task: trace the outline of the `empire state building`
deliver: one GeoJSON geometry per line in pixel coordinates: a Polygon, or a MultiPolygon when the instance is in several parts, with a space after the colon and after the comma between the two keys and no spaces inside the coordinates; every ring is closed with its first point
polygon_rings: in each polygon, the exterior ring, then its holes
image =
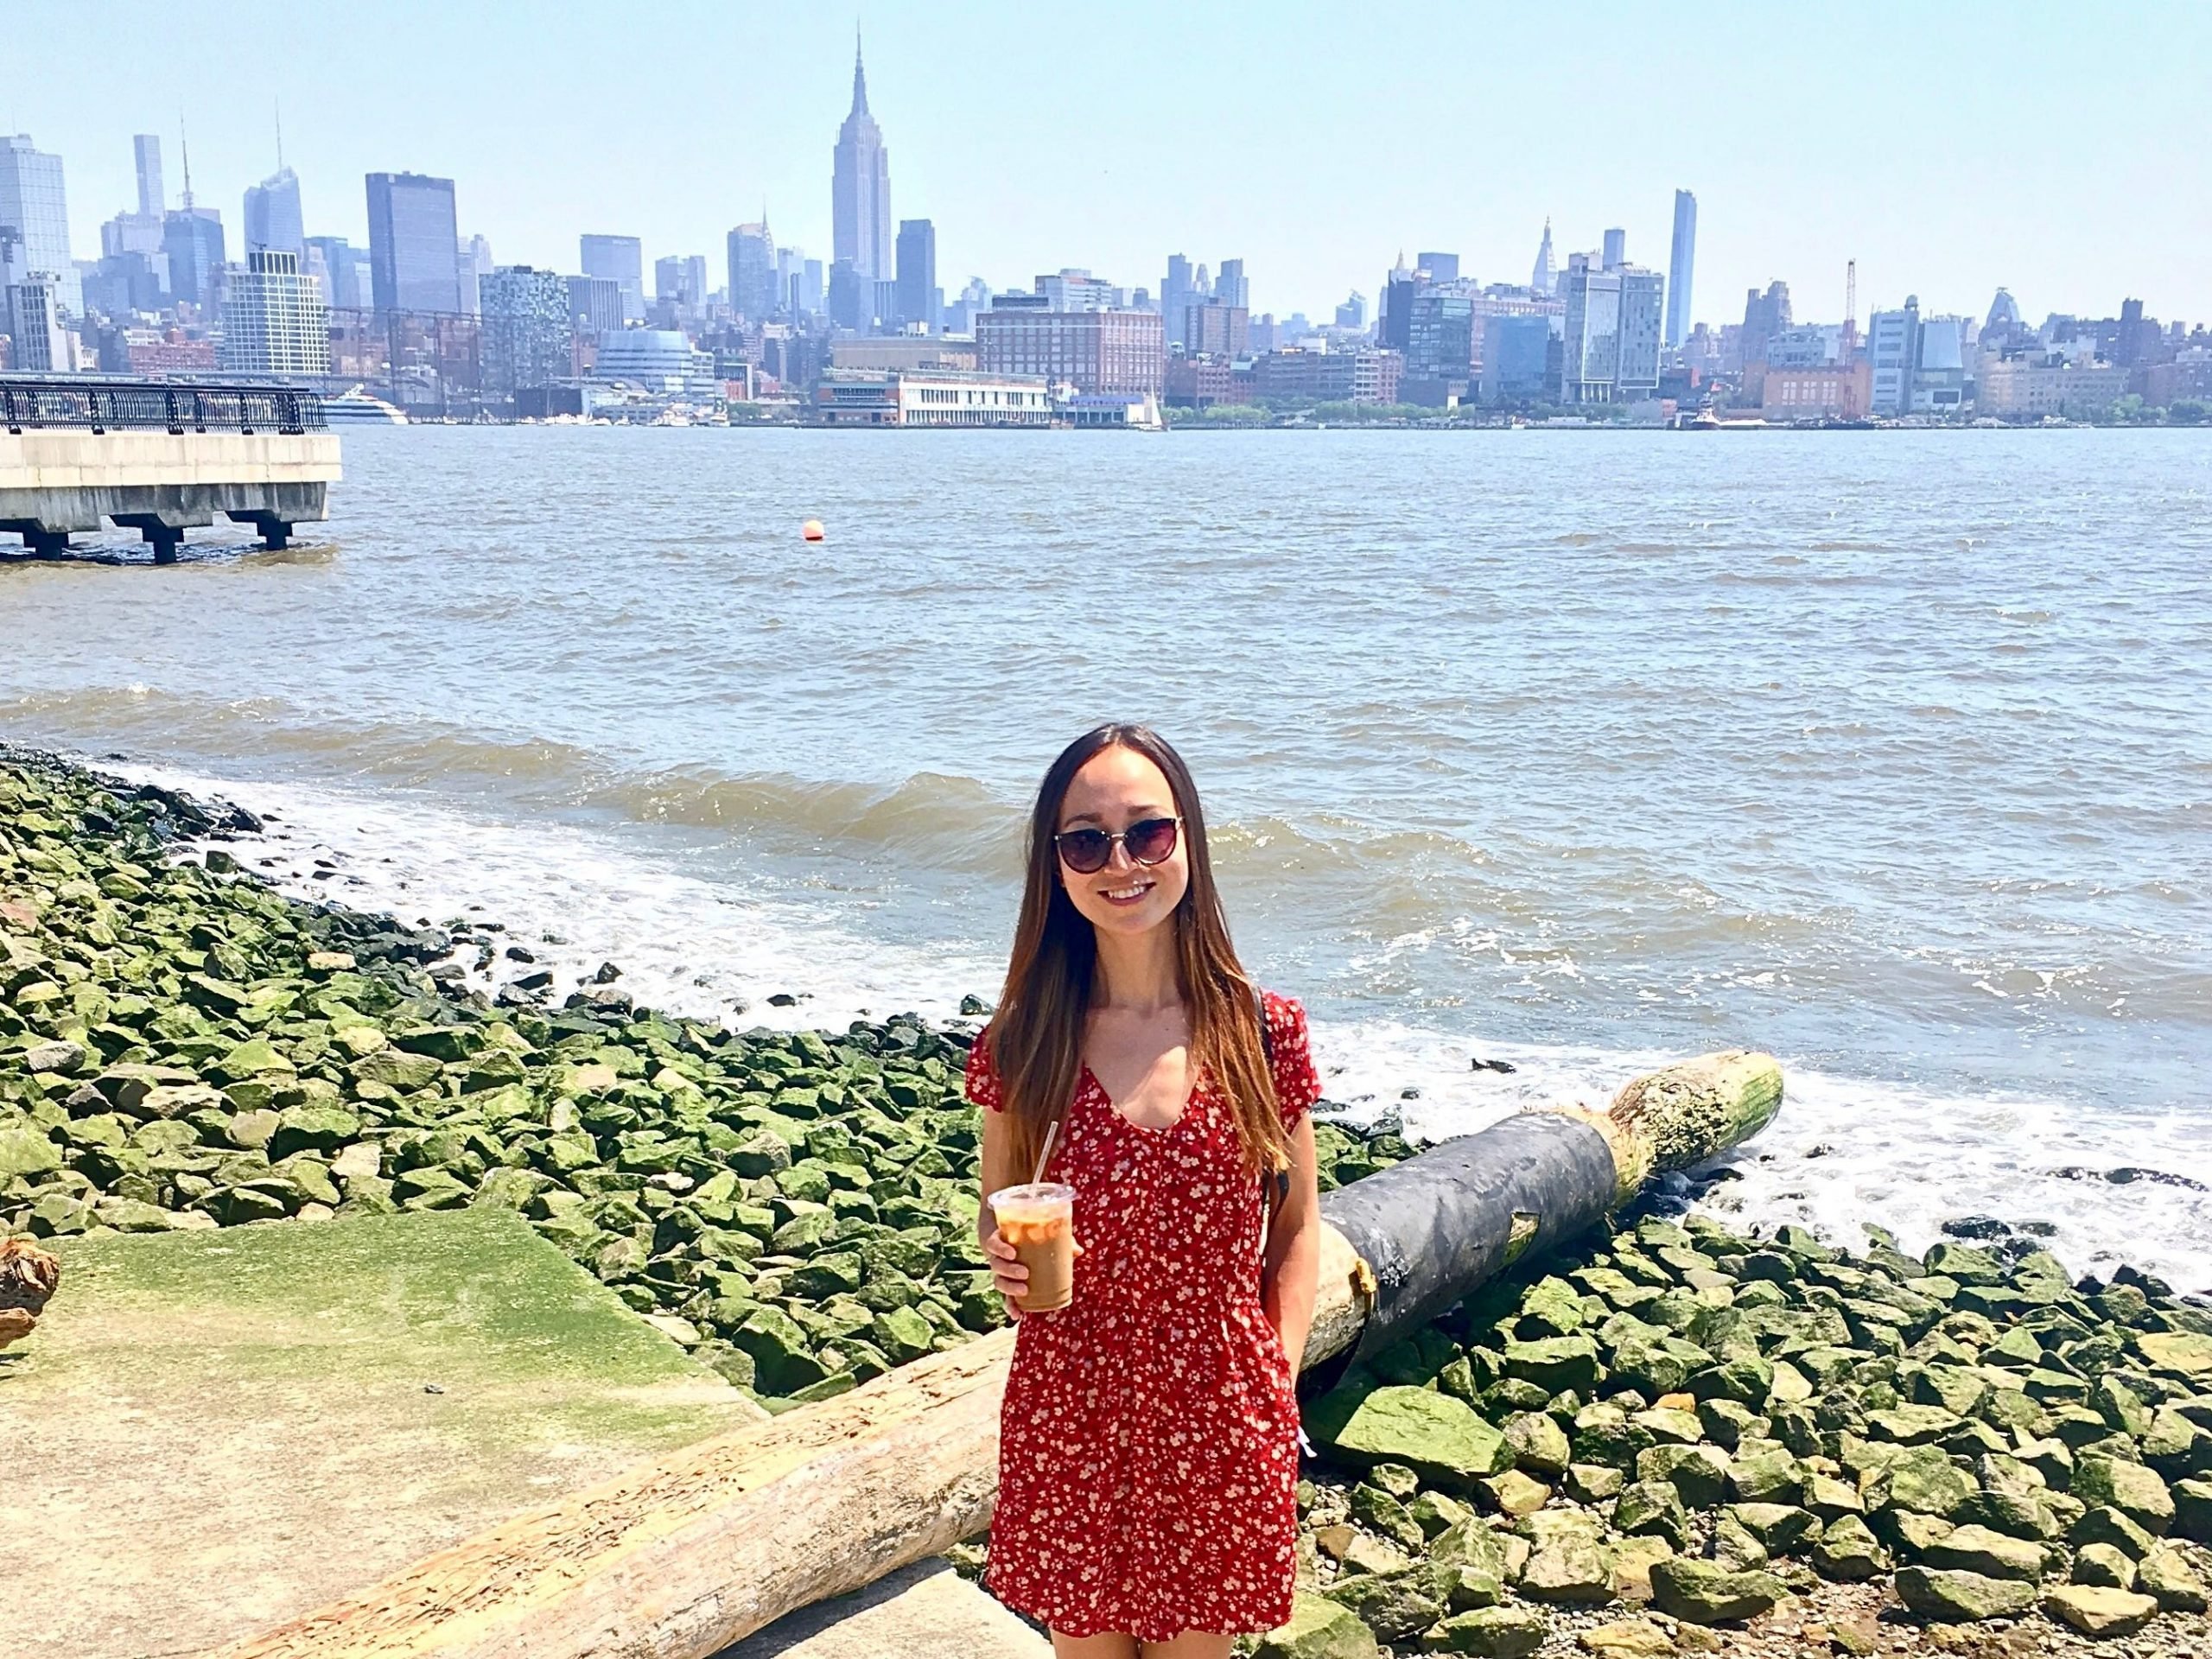
{"type": "Polygon", "coordinates": [[[833,191],[833,257],[849,264],[862,279],[871,283],[894,276],[894,265],[887,151],[880,128],[869,111],[857,35],[852,103],[834,150],[833,191]]]}

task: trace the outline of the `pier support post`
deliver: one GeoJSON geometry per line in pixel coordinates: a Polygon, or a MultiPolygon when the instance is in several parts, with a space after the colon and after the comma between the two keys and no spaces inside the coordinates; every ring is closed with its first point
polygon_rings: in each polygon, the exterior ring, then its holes
{"type": "Polygon", "coordinates": [[[183,531],[149,521],[140,526],[143,537],[153,548],[154,562],[157,566],[174,565],[177,561],[177,550],[183,537],[183,531]]]}
{"type": "Polygon", "coordinates": [[[70,550],[70,532],[27,529],[22,531],[28,549],[33,556],[42,559],[57,559],[67,556],[70,550]]]}

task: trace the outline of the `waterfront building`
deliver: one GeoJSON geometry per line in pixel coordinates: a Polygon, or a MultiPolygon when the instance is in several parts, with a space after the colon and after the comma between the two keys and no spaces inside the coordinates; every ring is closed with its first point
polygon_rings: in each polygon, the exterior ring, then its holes
{"type": "Polygon", "coordinates": [[[1604,231],[1602,247],[1602,268],[1608,271],[1619,270],[1625,263],[1625,231],[1619,228],[1611,228],[1604,231]]]}
{"type": "Polygon", "coordinates": [[[1688,338],[1692,321],[1691,306],[1697,209],[1696,199],[1690,191],[1677,189],[1675,194],[1673,229],[1667,288],[1667,323],[1663,342],[1669,349],[1680,346],[1688,338]]]}
{"type": "Polygon", "coordinates": [[[138,215],[157,219],[166,208],[160,140],[157,135],[141,134],[134,136],[133,143],[138,215]]]}
{"type": "Polygon", "coordinates": [[[589,378],[595,382],[632,385],[657,396],[682,397],[694,401],[720,403],[724,396],[712,353],[696,347],[683,331],[619,327],[599,335],[596,359],[589,378]]]}
{"type": "Polygon", "coordinates": [[[857,33],[851,107],[841,128],[833,155],[833,253],[835,260],[849,263],[866,284],[894,276],[888,157],[881,131],[868,109],[860,46],[857,33]]]}
{"type": "Polygon", "coordinates": [[[13,226],[20,238],[14,258],[19,270],[50,273],[56,283],[54,302],[70,316],[82,314],[81,284],[71,253],[62,160],[59,156],[39,151],[27,133],[0,137],[0,225],[13,226]]]}
{"type": "Polygon", "coordinates": [[[1548,294],[1554,292],[1558,285],[1558,276],[1554,264],[1550,220],[1547,218],[1532,273],[1530,287],[1540,293],[1548,294]]]}
{"type": "Polygon", "coordinates": [[[1217,294],[1214,299],[1188,307],[1183,325],[1186,354],[1193,356],[1209,355],[1243,356],[1250,349],[1249,311],[1223,300],[1217,294]]]}
{"type": "Polygon", "coordinates": [[[1249,311],[1249,283],[1242,258],[1223,260],[1217,273],[1214,287],[1214,297],[1224,304],[1249,311]]]}
{"type": "Polygon", "coordinates": [[[1264,398],[1331,403],[1393,404],[1400,400],[1404,360],[1396,352],[1369,348],[1322,351],[1295,348],[1267,353],[1253,359],[1253,395],[1264,398]]]}
{"type": "Polygon", "coordinates": [[[480,280],[482,374],[486,394],[512,397],[527,388],[544,386],[569,377],[573,367],[572,322],[568,280],[556,273],[524,264],[499,268],[480,280]]]}
{"type": "Polygon", "coordinates": [[[1433,407],[1449,407],[1465,396],[1472,375],[1474,357],[1473,306],[1468,296],[1430,289],[1415,294],[1409,302],[1402,394],[1404,400],[1433,407]]]}
{"type": "Polygon", "coordinates": [[[249,256],[257,249],[280,250],[303,257],[305,245],[299,184],[295,172],[289,168],[280,168],[277,172],[245,191],[243,214],[245,250],[249,256]]]}
{"type": "Polygon", "coordinates": [[[641,238],[631,236],[588,232],[580,236],[580,269],[585,276],[611,279],[620,286],[625,321],[641,320],[645,310],[641,238]]]}
{"type": "Polygon", "coordinates": [[[1437,283],[1457,282],[1460,276],[1460,261],[1458,253],[1425,251],[1416,254],[1415,269],[1426,272],[1430,282],[1437,283]]]}
{"type": "Polygon", "coordinates": [[[932,222],[927,219],[900,221],[897,242],[896,304],[893,314],[902,326],[921,325],[935,333],[942,325],[942,296],[937,285],[935,232],[932,222]]]}
{"type": "Polygon", "coordinates": [[[1248,370],[1239,370],[1226,359],[1180,356],[1169,357],[1164,366],[1162,401],[1170,406],[1204,409],[1220,404],[1249,404],[1254,397],[1255,375],[1248,370]]]}
{"type": "Polygon", "coordinates": [[[1555,310],[1553,315],[1493,313],[1483,318],[1478,388],[1479,397],[1485,403],[1529,402],[1541,399],[1557,375],[1565,317],[1555,310]]]}
{"type": "Polygon", "coordinates": [[[373,307],[380,312],[459,314],[461,310],[459,270],[460,251],[453,180],[414,174],[378,172],[365,175],[373,307]]]}
{"type": "Polygon", "coordinates": [[[366,251],[353,246],[345,237],[319,236],[306,238],[307,256],[306,269],[322,281],[327,303],[334,309],[365,309],[371,302],[370,259],[366,251]]]}
{"type": "Polygon", "coordinates": [[[31,271],[0,289],[0,331],[10,334],[11,344],[10,366],[17,372],[37,373],[67,372],[76,365],[69,334],[64,326],[58,274],[47,271],[31,271]]]}
{"type": "Polygon", "coordinates": [[[586,276],[564,277],[571,328],[592,337],[622,329],[626,321],[625,298],[617,278],[586,276]]]}
{"type": "Polygon", "coordinates": [[[1977,369],[1975,395],[1976,414],[2007,420],[2037,420],[2049,416],[2078,419],[2101,416],[2128,391],[2129,366],[2096,359],[2069,359],[2062,353],[2044,351],[2005,351],[1983,355],[1977,369]]]}
{"type": "Polygon", "coordinates": [[[170,298],[177,303],[205,308],[213,306],[217,300],[221,270],[226,262],[226,238],[218,211],[192,206],[188,199],[185,204],[164,215],[162,248],[168,269],[170,298]]]}
{"type": "Polygon", "coordinates": [[[1103,429],[1159,430],[1163,426],[1159,397],[1149,393],[1140,396],[1080,393],[1056,401],[1054,413],[1064,424],[1079,429],[1103,429]]]}
{"type": "Polygon", "coordinates": [[[1921,315],[1916,296],[1909,296],[1901,309],[1873,312],[1869,323],[1869,353],[1872,372],[1870,413],[1893,418],[1915,414],[1957,415],[1967,402],[1964,352],[1966,319],[1921,315]]]}
{"type": "Polygon", "coordinates": [[[1769,361],[1763,385],[1762,419],[1777,423],[1865,419],[1869,412],[1872,382],[1872,365],[1863,357],[1847,361],[1833,358],[1823,362],[1799,363],[1769,361]]]}
{"type": "Polygon", "coordinates": [[[226,284],[223,308],[223,334],[218,360],[225,370],[257,375],[293,376],[327,375],[330,370],[328,308],[316,283],[302,270],[300,255],[292,250],[264,247],[249,250],[245,269],[233,275],[226,284]]]}
{"type": "Polygon", "coordinates": [[[830,426],[902,427],[1047,427],[1054,415],[1050,381],[1041,377],[939,368],[857,369],[835,368],[824,372],[816,384],[804,416],[810,423],[830,426]]]}
{"type": "Polygon", "coordinates": [[[1340,329],[1363,333],[1367,327],[1368,315],[1366,297],[1357,290],[1352,290],[1346,301],[1335,307],[1335,327],[1340,329]]]}
{"type": "Polygon", "coordinates": [[[1053,310],[1041,296],[1001,295],[976,321],[979,363],[986,373],[1041,376],[1054,385],[1066,383],[1078,391],[1138,395],[1158,392],[1162,388],[1166,354],[1163,320],[1157,313],[1122,309],[1053,310]]]}
{"type": "Polygon", "coordinates": [[[731,308],[741,318],[755,323],[767,321],[781,309],[781,294],[776,270],[776,251],[772,232],[765,219],[737,226],[729,232],[727,239],[728,296],[731,308]]]}
{"type": "Polygon", "coordinates": [[[1573,256],[1566,279],[1560,374],[1560,400],[1569,404],[1632,402],[1656,397],[1659,380],[1663,282],[1657,272],[1624,264],[1612,270],[1592,269],[1586,255],[1573,256]]]}

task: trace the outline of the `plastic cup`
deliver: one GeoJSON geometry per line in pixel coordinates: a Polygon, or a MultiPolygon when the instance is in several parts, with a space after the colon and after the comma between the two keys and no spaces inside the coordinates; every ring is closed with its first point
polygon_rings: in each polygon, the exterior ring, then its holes
{"type": "Polygon", "coordinates": [[[988,1196],[1000,1236],[1014,1248],[1017,1258],[1028,1270],[1028,1292],[1014,1302],[1025,1313],[1053,1311],[1068,1306],[1072,1298],[1072,1211],[1074,1188],[1061,1183],[1031,1183],[1003,1189],[988,1196]]]}

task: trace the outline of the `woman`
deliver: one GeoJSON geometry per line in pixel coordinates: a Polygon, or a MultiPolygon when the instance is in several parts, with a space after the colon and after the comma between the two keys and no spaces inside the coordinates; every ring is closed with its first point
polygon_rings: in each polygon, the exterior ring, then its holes
{"type": "Polygon", "coordinates": [[[1270,1630],[1289,1618],[1294,1570],[1297,1412],[1291,1356],[1302,1352],[1312,1316],[1318,1265],[1318,1200],[1311,1108],[1319,1091],[1298,1004],[1255,991],[1233,951],[1210,866],[1198,798],[1181,757],[1148,728],[1108,724],[1071,743],[1045,775],[1030,824],[1026,889],[1004,992],[995,1017],[969,1056],[968,1096],[983,1108],[982,1192],[1028,1181],[1051,1124],[1059,1122],[1046,1176],[1076,1189],[1074,1300],[1063,1310],[1020,1315],[1027,1274],[985,1206],[978,1224],[999,1288],[1020,1326],[1003,1410],[999,1495],[989,1547],[988,1586],[1005,1602],[1048,1624],[1058,1656],[1091,1659],[1223,1659],[1236,1632],[1270,1630]]]}

